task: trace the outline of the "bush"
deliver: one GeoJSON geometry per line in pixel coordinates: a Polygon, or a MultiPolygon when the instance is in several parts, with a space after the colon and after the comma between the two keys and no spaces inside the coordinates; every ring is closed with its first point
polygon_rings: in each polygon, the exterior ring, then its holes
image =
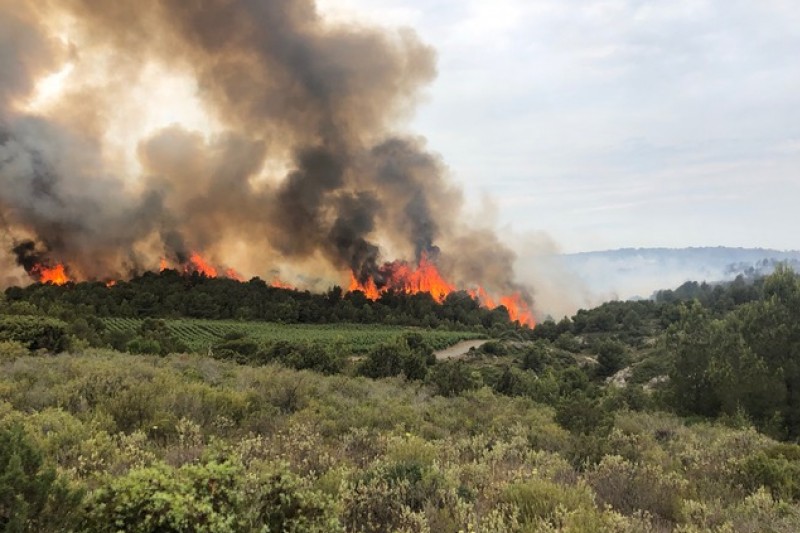
{"type": "Polygon", "coordinates": [[[665,472],[657,465],[649,464],[632,463],[619,456],[607,456],[586,475],[586,479],[595,491],[602,503],[610,505],[622,513],[630,515],[640,511],[645,511],[671,521],[676,521],[680,510],[681,496],[685,483],[673,474],[665,472]]]}
{"type": "Polygon", "coordinates": [[[781,498],[792,500],[800,499],[800,458],[798,458],[797,445],[777,445],[747,458],[741,466],[738,472],[738,477],[743,486],[751,492],[761,487],[767,488],[775,498],[781,498]]]}
{"type": "Polygon", "coordinates": [[[162,463],[158,463],[153,466],[134,470],[123,476],[110,479],[107,484],[93,493],[88,503],[84,529],[99,532],[114,532],[122,530],[135,533],[146,533],[162,531],[224,532],[237,530],[238,522],[237,512],[241,505],[241,494],[235,483],[244,475],[241,468],[228,464],[209,463],[204,465],[189,465],[175,470],[162,463]]]}
{"type": "Polygon", "coordinates": [[[542,479],[530,479],[523,482],[514,483],[506,487],[502,494],[501,502],[512,505],[518,515],[519,522],[524,525],[531,525],[541,522],[553,522],[560,508],[567,511],[594,510],[594,503],[591,493],[585,485],[569,487],[561,485],[542,479]]]}
{"type": "MultiPolygon", "coordinates": [[[[265,525],[270,532],[317,533],[334,533],[342,530],[332,499],[320,492],[310,489],[302,479],[288,471],[288,466],[268,467],[266,473],[256,472],[255,480],[248,482],[244,490],[247,495],[244,513],[246,530],[255,531],[263,530],[265,525]]],[[[252,464],[247,470],[252,470],[252,464]]]]}
{"type": "Polygon", "coordinates": [[[548,350],[545,344],[541,342],[537,342],[537,343],[525,349],[523,354],[521,363],[523,369],[532,371],[538,374],[542,372],[552,361],[552,357],[549,355],[548,350]]]}
{"type": "Polygon", "coordinates": [[[483,384],[480,374],[469,365],[463,361],[442,361],[433,367],[428,379],[429,383],[433,385],[436,393],[443,396],[457,396],[464,392],[480,388],[483,384]]]}
{"type": "Polygon", "coordinates": [[[505,344],[499,341],[492,340],[488,341],[481,346],[481,351],[488,355],[498,356],[507,355],[508,351],[505,344]]]}
{"type": "Polygon", "coordinates": [[[424,350],[411,350],[403,338],[395,342],[381,344],[370,350],[365,359],[361,364],[359,370],[359,374],[373,378],[381,378],[395,376],[402,374],[408,379],[413,380],[424,379],[427,374],[427,366],[428,356],[424,350]]]}
{"type": "Polygon", "coordinates": [[[21,343],[16,341],[0,341],[0,363],[8,361],[13,361],[21,357],[30,355],[30,351],[21,343]]]}
{"type": "Polygon", "coordinates": [[[403,464],[390,466],[380,465],[365,473],[357,479],[347,488],[344,497],[343,521],[347,531],[355,533],[383,533],[389,531],[424,531],[424,517],[413,510],[412,505],[420,503],[414,495],[417,491],[416,484],[421,482],[421,471],[418,464],[403,464]]]}
{"type": "Polygon", "coordinates": [[[43,349],[55,353],[61,353],[69,348],[69,337],[66,323],[56,319],[34,316],[0,316],[0,341],[13,341],[21,343],[31,350],[43,349]]]}
{"type": "Polygon", "coordinates": [[[78,517],[78,509],[82,496],[82,492],[71,489],[65,481],[58,477],[53,468],[45,466],[41,452],[27,436],[21,426],[15,425],[9,428],[0,428],[0,531],[17,532],[43,532],[68,530],[78,517]]]}
{"type": "Polygon", "coordinates": [[[278,362],[286,366],[299,370],[309,369],[326,374],[333,374],[341,371],[342,361],[333,355],[329,349],[319,344],[294,343],[287,341],[278,341],[263,348],[251,359],[243,355],[238,358],[239,362],[251,361],[256,364],[265,364],[271,362],[278,362]]]}
{"type": "Polygon", "coordinates": [[[607,377],[612,375],[626,366],[629,361],[624,345],[618,341],[612,340],[603,340],[595,349],[597,353],[597,360],[599,364],[597,371],[600,377],[607,377]]]}

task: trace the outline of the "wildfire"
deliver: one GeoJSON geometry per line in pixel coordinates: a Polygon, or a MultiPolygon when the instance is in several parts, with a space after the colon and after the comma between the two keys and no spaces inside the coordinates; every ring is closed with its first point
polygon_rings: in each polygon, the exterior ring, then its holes
{"type": "Polygon", "coordinates": [[[293,290],[296,288],[290,284],[283,281],[279,278],[275,277],[273,280],[270,284],[271,287],[276,288],[284,289],[293,290]]]}
{"type": "MultiPolygon", "coordinates": [[[[430,293],[437,302],[442,303],[449,294],[457,290],[455,286],[446,281],[438,270],[435,264],[424,255],[416,268],[406,262],[396,261],[385,265],[380,269],[379,273],[383,283],[379,286],[373,278],[369,278],[366,282],[362,283],[352,273],[349,291],[362,291],[368,299],[377,300],[382,294],[391,290],[408,294],[414,294],[422,292],[430,293]]],[[[531,327],[536,326],[531,309],[518,292],[500,297],[495,301],[482,286],[475,289],[468,291],[471,296],[479,301],[481,305],[489,309],[503,306],[507,309],[510,319],[531,327]]]]}
{"type": "Polygon", "coordinates": [[[51,283],[55,285],[63,285],[71,281],[71,279],[67,274],[63,264],[58,264],[53,267],[47,267],[43,265],[38,265],[34,266],[30,273],[32,275],[37,278],[40,283],[51,283]]]}
{"type": "Polygon", "coordinates": [[[423,255],[416,269],[406,262],[398,261],[388,263],[381,267],[380,273],[385,282],[379,289],[375,281],[371,278],[365,283],[360,283],[352,274],[349,291],[360,290],[369,298],[374,300],[378,298],[380,294],[391,290],[411,294],[422,292],[428,292],[439,303],[443,302],[447,295],[455,291],[455,287],[444,280],[435,265],[423,255]]]}
{"type": "Polygon", "coordinates": [[[510,319],[513,321],[518,321],[522,324],[527,325],[532,328],[536,325],[532,312],[529,307],[524,301],[519,293],[515,293],[500,298],[500,305],[504,306],[508,311],[510,319]]]}
{"type": "MultiPolygon", "coordinates": [[[[434,262],[423,256],[417,266],[401,261],[387,263],[379,268],[378,273],[361,283],[353,273],[348,291],[362,291],[369,300],[378,300],[382,294],[392,291],[408,294],[428,293],[439,303],[443,303],[447,296],[457,290],[455,286],[444,279],[434,262]]],[[[480,285],[467,292],[485,308],[492,309],[502,306],[507,310],[510,319],[531,327],[535,327],[535,320],[531,309],[519,292],[500,296],[493,296],[480,285]]],[[[185,274],[198,273],[210,278],[216,278],[222,270],[224,277],[243,282],[243,278],[237,271],[231,268],[223,270],[217,268],[195,252],[190,255],[189,259],[181,268],[185,274]]],[[[63,285],[73,280],[67,273],[65,266],[59,263],[52,267],[37,263],[29,272],[31,277],[42,283],[51,283],[55,285],[63,285]]],[[[273,287],[292,290],[296,288],[277,277],[269,284],[273,287]]],[[[159,267],[162,272],[170,267],[166,259],[161,259],[159,267]]],[[[105,283],[108,288],[116,286],[117,280],[111,280],[105,283]]]]}
{"type": "Polygon", "coordinates": [[[210,278],[214,278],[218,277],[218,273],[217,269],[204,260],[198,253],[195,252],[190,255],[189,262],[184,266],[184,270],[188,273],[193,272],[197,272],[210,278]]]}
{"type": "Polygon", "coordinates": [[[236,281],[243,282],[245,281],[243,277],[234,269],[233,268],[229,268],[225,270],[225,277],[236,281]]]}
{"type": "Polygon", "coordinates": [[[159,271],[162,272],[171,268],[175,268],[185,274],[198,273],[209,278],[215,278],[220,277],[220,271],[223,277],[241,282],[245,281],[244,277],[233,268],[219,268],[213,265],[197,252],[192,252],[187,261],[178,267],[173,267],[166,258],[161,258],[159,264],[159,271]]]}

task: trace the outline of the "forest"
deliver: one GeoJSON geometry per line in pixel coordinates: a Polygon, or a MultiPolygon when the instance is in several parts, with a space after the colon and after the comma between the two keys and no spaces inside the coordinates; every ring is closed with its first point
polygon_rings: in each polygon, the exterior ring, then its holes
{"type": "Polygon", "coordinates": [[[688,283],[647,300],[610,302],[560,319],[546,319],[532,329],[510,321],[505,309],[484,310],[466,293],[452,294],[441,305],[427,295],[387,294],[375,302],[334,287],[324,295],[274,288],[256,279],[246,283],[164,271],[110,287],[97,283],[9,287],[0,300],[0,531],[21,531],[518,532],[796,532],[800,523],[800,275],[781,266],[771,276],[722,284],[688,283]],[[477,338],[483,345],[455,359],[437,358],[437,349],[477,338]]]}

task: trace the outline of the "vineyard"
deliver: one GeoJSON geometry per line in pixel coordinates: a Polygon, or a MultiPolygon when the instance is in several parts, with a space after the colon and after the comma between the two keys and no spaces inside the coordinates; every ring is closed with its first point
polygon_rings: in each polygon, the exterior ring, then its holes
{"type": "MultiPolygon", "coordinates": [[[[184,343],[194,351],[203,351],[219,341],[227,334],[234,332],[242,332],[251,338],[261,342],[287,341],[340,345],[342,349],[355,353],[364,353],[377,344],[390,341],[407,332],[419,332],[434,349],[443,349],[460,341],[479,338],[483,336],[475,332],[432,330],[407,327],[376,325],[344,324],[329,325],[281,324],[265,322],[253,322],[187,319],[173,319],[164,321],[173,335],[184,343]]],[[[131,318],[107,318],[102,320],[110,331],[124,331],[135,333],[143,320],[131,318]]]]}

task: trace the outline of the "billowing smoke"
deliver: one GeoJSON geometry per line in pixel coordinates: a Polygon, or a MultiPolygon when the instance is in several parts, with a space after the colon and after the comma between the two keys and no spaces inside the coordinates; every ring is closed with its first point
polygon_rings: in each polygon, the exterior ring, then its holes
{"type": "Polygon", "coordinates": [[[472,230],[463,223],[461,193],[447,178],[447,170],[440,158],[427,150],[424,139],[402,133],[397,125],[410,115],[421,90],[435,77],[435,53],[411,31],[327,23],[311,0],[45,0],[39,2],[0,1],[0,212],[19,265],[29,268],[26,261],[64,262],[76,279],[109,279],[156,268],[162,258],[181,265],[196,250],[247,275],[263,275],[279,266],[309,273],[309,264],[330,281],[380,279],[383,262],[399,258],[413,263],[428,257],[458,286],[481,284],[491,290],[519,290],[512,269],[514,255],[491,230],[472,230]],[[56,95],[43,94],[43,78],[60,87],[56,95]],[[170,114],[189,107],[193,117],[186,122],[170,114]],[[189,83],[191,103],[183,96],[189,83]]]}

